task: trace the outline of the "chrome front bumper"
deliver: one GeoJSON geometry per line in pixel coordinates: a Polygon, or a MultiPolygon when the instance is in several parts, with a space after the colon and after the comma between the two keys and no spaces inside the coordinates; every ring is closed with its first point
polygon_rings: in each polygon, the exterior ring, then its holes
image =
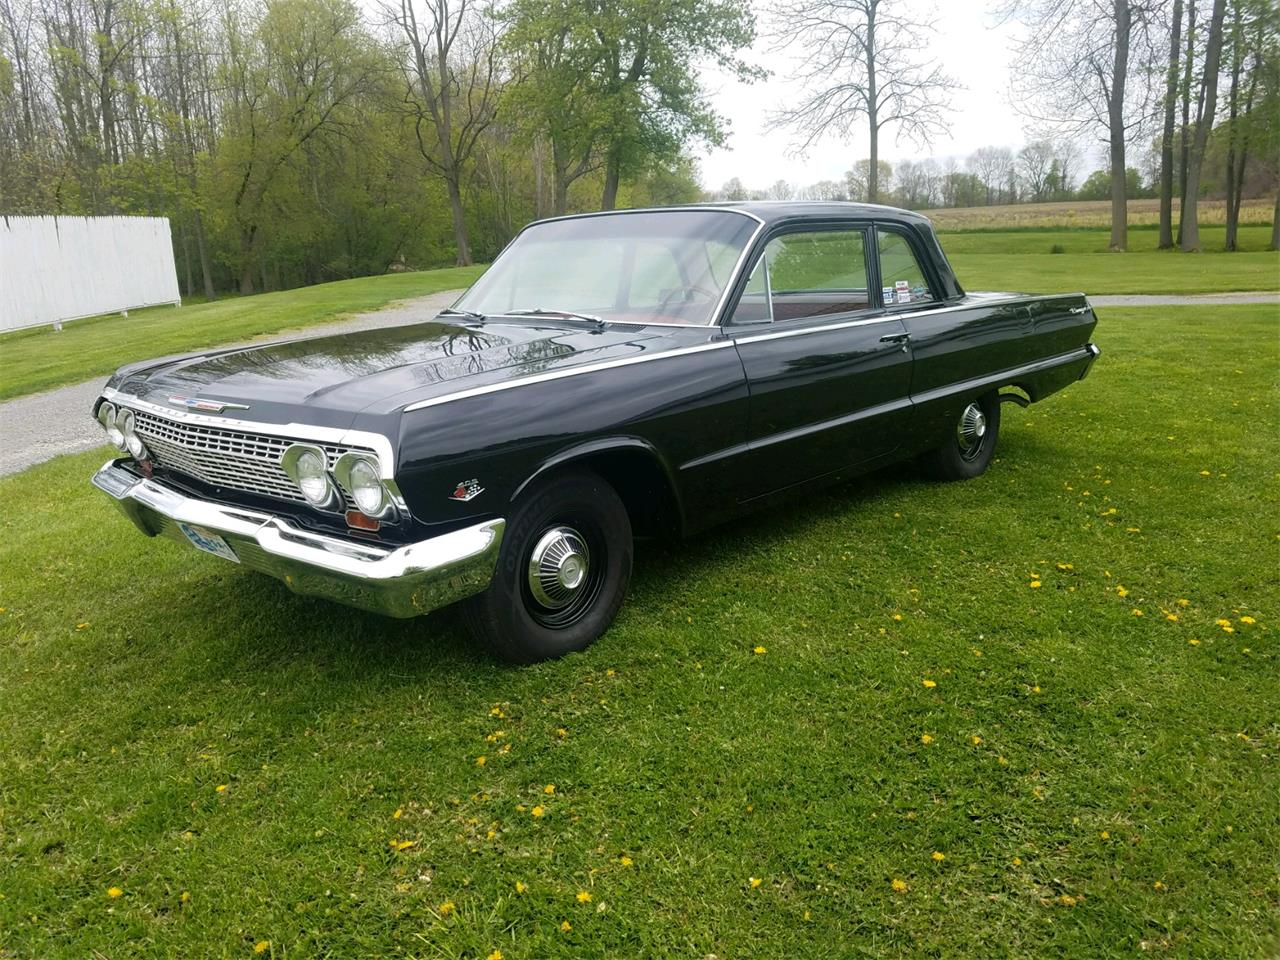
{"type": "Polygon", "coordinates": [[[260,512],[224,506],[186,496],[154,480],[141,478],[121,466],[120,460],[107,462],[93,477],[93,484],[111,496],[121,511],[148,536],[162,535],[190,545],[180,523],[217,534],[230,546],[244,566],[279,578],[297,593],[316,596],[395,617],[413,617],[485,590],[493,574],[506,522],[499,518],[398,548],[308,532],[280,518],[260,512]]]}

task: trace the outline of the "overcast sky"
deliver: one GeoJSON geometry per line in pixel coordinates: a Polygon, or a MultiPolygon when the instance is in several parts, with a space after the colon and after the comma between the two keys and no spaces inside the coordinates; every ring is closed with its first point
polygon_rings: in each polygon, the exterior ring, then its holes
{"type": "MultiPolygon", "coordinates": [[[[1028,139],[1027,122],[1013,110],[1008,99],[1009,67],[1018,34],[1016,26],[996,23],[983,0],[951,0],[933,6],[938,32],[925,40],[925,50],[965,87],[953,94],[950,137],[937,139],[929,150],[921,150],[906,139],[896,143],[892,127],[881,132],[880,158],[884,159],[956,156],[959,160],[982,145],[1018,147],[1028,139]]],[[[826,179],[839,180],[857,159],[869,156],[865,121],[851,141],[827,137],[800,156],[793,154],[790,132],[766,130],[766,114],[786,103],[793,88],[788,82],[790,54],[771,53],[768,41],[761,40],[748,56],[772,72],[768,80],[744,85],[714,69],[703,75],[715,109],[729,121],[730,136],[726,147],[699,153],[700,173],[704,187],[714,191],[735,175],[749,188],[764,189],[781,178],[799,187],[826,179]]],[[[914,10],[929,10],[927,0],[906,0],[914,10]]],[[[1095,165],[1094,145],[1089,144],[1088,166],[1095,165]]],[[[755,0],[762,14],[767,0],[755,0]]]]}

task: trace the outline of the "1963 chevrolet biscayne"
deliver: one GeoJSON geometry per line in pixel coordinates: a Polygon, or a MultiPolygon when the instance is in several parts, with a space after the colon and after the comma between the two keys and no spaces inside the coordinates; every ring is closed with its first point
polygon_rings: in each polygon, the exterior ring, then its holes
{"type": "Polygon", "coordinates": [[[1097,320],[1083,295],[964,294],[925,217],[881,206],[834,203],[746,203],[643,210],[558,218],[529,225],[457,304],[429,322],[377,331],[206,352],[125,366],[110,379],[93,413],[125,456],[104,465],[93,480],[146,535],[161,534],[284,580],[292,589],[398,617],[411,617],[462,599],[473,631],[504,659],[527,663],[584,648],[606,631],[623,602],[631,575],[633,535],[688,534],[783,497],[897,460],[920,456],[941,479],[971,478],[986,470],[997,442],[1002,398],[1033,403],[1085,376],[1099,351],[1089,340],[1097,320]]]}

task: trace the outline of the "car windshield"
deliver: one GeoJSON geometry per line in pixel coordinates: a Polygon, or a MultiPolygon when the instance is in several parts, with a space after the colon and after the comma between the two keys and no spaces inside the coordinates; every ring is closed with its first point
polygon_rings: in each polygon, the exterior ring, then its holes
{"type": "Polygon", "coordinates": [[[455,308],[491,316],[524,313],[613,321],[709,325],[741,255],[757,224],[753,219],[739,213],[708,208],[704,210],[634,212],[557,220],[535,224],[523,231],[457,304],[455,308]]]}

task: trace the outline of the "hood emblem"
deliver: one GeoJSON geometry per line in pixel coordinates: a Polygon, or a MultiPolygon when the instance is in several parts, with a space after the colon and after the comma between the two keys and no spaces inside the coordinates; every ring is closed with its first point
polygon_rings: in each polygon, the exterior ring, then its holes
{"type": "Polygon", "coordinates": [[[482,493],[484,489],[480,484],[478,479],[472,479],[459,482],[450,497],[452,499],[463,502],[467,502],[473,499],[482,493]]]}
{"type": "Polygon", "coordinates": [[[186,409],[204,412],[220,413],[226,410],[245,410],[250,409],[250,405],[231,402],[225,402],[180,396],[169,396],[168,401],[173,404],[185,407],[186,409]]]}

